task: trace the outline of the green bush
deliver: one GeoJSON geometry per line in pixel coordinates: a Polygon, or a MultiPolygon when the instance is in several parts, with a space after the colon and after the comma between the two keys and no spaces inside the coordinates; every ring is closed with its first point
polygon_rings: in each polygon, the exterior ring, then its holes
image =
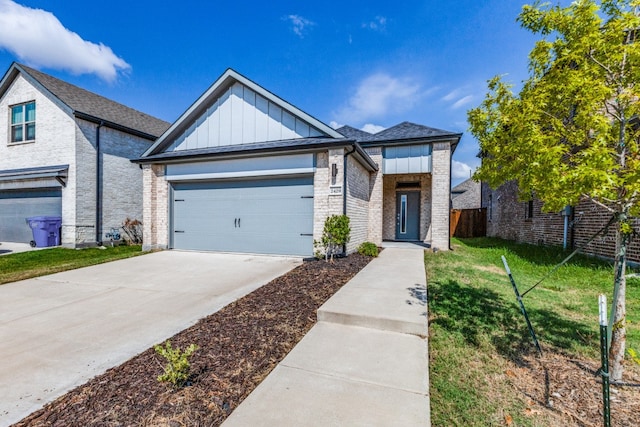
{"type": "Polygon", "coordinates": [[[348,216],[344,215],[332,215],[326,219],[324,226],[322,237],[320,241],[314,241],[314,245],[316,249],[315,257],[319,258],[323,257],[327,260],[333,260],[333,256],[341,252],[343,247],[350,239],[350,221],[348,216]]]}
{"type": "Polygon", "coordinates": [[[364,242],[358,247],[357,252],[362,255],[372,257],[377,257],[379,253],[378,246],[371,242],[364,242]]]}
{"type": "Polygon", "coordinates": [[[168,339],[163,346],[159,345],[154,346],[154,350],[167,361],[167,363],[164,368],[164,373],[157,377],[158,381],[163,382],[168,382],[177,388],[184,386],[188,380],[190,367],[189,358],[198,348],[195,344],[192,344],[183,351],[182,351],[177,347],[173,349],[170,342],[168,339]]]}

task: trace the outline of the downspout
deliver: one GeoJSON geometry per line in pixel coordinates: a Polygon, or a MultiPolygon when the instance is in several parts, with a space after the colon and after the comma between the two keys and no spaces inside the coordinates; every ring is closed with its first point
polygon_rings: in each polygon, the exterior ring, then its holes
{"type": "Polygon", "coordinates": [[[96,227],[95,232],[96,242],[98,246],[102,246],[102,236],[101,232],[102,226],[102,166],[101,160],[100,139],[100,129],[105,123],[101,120],[96,129],[96,223],[95,221],[96,227]]]}
{"type": "Polygon", "coordinates": [[[568,247],[568,243],[569,223],[569,216],[571,215],[572,209],[568,204],[563,210],[562,212],[563,220],[563,248],[565,251],[568,247]]]}
{"type": "MultiPolygon", "coordinates": [[[[354,145],[351,151],[345,153],[343,157],[343,215],[347,216],[347,158],[356,151],[356,146],[354,145]]],[[[343,255],[346,255],[347,250],[346,249],[346,243],[343,246],[343,255]]]]}

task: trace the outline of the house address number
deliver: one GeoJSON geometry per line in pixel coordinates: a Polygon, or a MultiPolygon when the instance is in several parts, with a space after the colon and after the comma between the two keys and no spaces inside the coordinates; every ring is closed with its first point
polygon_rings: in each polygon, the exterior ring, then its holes
{"type": "Polygon", "coordinates": [[[342,186],[330,186],[329,190],[329,194],[332,195],[342,195],[342,186]]]}

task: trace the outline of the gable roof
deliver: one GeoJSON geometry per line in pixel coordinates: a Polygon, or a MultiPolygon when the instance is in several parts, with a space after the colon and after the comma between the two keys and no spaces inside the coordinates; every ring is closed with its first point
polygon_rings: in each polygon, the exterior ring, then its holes
{"type": "Polygon", "coordinates": [[[234,70],[229,68],[199,97],[143,155],[142,158],[161,153],[171,145],[174,139],[178,138],[196,119],[204,114],[209,106],[224,94],[230,87],[236,83],[243,85],[290,114],[303,120],[319,131],[325,137],[338,139],[344,141],[344,136],[329,126],[294,106],[234,70]]]}
{"type": "Polygon", "coordinates": [[[399,124],[381,131],[377,133],[373,134],[347,126],[344,126],[336,130],[344,135],[354,139],[363,146],[376,145],[386,145],[390,143],[401,143],[416,142],[422,140],[451,139],[453,140],[454,149],[462,135],[461,133],[456,133],[413,123],[406,121],[399,124]]]}
{"type": "Polygon", "coordinates": [[[455,197],[464,193],[471,190],[475,190],[481,184],[477,181],[474,181],[473,178],[469,178],[451,189],[452,197],[455,197]]]}
{"type": "Polygon", "coordinates": [[[70,110],[77,117],[94,122],[103,122],[107,126],[151,140],[156,140],[170,125],[169,123],[86,90],[24,65],[14,62],[4,76],[0,82],[0,97],[4,94],[19,73],[32,84],[49,93],[70,110]]]}

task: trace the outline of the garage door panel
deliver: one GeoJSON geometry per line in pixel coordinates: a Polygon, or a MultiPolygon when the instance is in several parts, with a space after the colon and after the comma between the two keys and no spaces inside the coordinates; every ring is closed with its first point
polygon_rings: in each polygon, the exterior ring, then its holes
{"type": "Polygon", "coordinates": [[[25,218],[33,216],[61,216],[61,189],[54,190],[22,191],[8,191],[0,192],[0,241],[29,243],[32,239],[32,231],[26,223],[25,218]]]}
{"type": "Polygon", "coordinates": [[[310,256],[313,251],[312,231],[313,227],[313,180],[311,176],[300,178],[271,179],[244,181],[226,181],[199,183],[174,183],[173,222],[173,247],[181,249],[230,251],[310,256]]]}

